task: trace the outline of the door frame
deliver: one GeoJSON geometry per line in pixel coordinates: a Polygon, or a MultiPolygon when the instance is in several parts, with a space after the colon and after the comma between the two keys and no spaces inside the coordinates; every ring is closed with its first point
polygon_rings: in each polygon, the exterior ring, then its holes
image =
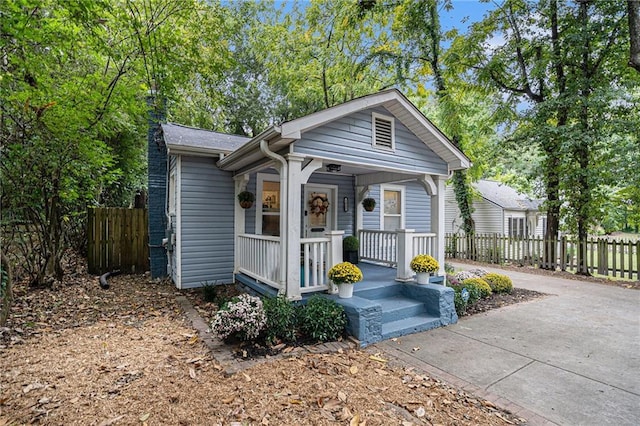
{"type": "Polygon", "coordinates": [[[307,196],[308,192],[328,192],[330,201],[329,210],[331,225],[327,231],[337,230],[338,212],[337,207],[338,189],[338,185],[311,183],[308,184],[304,184],[302,193],[303,198],[302,209],[302,230],[301,234],[302,238],[307,238],[307,230],[309,229],[308,222],[308,201],[307,196]]]}

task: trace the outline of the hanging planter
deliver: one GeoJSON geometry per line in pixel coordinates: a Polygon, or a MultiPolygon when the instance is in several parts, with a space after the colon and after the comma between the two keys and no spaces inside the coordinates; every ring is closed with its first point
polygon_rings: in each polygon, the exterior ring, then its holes
{"type": "Polygon", "coordinates": [[[376,205],[376,200],[373,198],[365,198],[362,202],[362,204],[364,208],[367,212],[370,212],[374,210],[376,205]]]}
{"type": "Polygon", "coordinates": [[[237,196],[240,206],[245,209],[251,208],[255,200],[255,196],[252,192],[248,191],[242,191],[237,196]]]}

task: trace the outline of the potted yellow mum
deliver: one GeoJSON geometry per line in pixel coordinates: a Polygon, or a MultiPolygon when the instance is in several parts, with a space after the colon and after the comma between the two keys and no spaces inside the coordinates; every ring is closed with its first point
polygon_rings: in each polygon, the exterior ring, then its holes
{"type": "Polygon", "coordinates": [[[439,264],[436,259],[431,256],[427,254],[419,254],[413,258],[410,264],[411,269],[416,273],[416,279],[418,284],[429,284],[429,276],[435,272],[439,269],[439,264]]]}
{"type": "Polygon", "coordinates": [[[360,269],[356,266],[349,262],[343,262],[333,266],[328,272],[328,276],[334,284],[338,285],[339,295],[340,298],[348,298],[352,297],[354,284],[362,280],[363,279],[363,275],[360,269]]]}

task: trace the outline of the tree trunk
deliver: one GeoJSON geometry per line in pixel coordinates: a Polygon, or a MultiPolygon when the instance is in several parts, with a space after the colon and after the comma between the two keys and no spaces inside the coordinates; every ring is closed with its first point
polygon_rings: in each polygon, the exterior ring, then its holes
{"type": "Polygon", "coordinates": [[[633,67],[636,71],[640,72],[640,0],[627,0],[628,10],[629,29],[630,43],[630,53],[629,66],[633,67]]]}

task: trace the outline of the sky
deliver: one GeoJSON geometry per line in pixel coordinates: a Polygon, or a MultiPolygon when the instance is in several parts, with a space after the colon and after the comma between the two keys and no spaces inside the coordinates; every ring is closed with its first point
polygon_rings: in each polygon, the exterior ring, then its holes
{"type": "Polygon", "coordinates": [[[481,2],[477,0],[453,0],[453,9],[449,11],[443,10],[442,9],[440,17],[442,29],[449,30],[456,28],[461,32],[465,32],[468,27],[471,23],[480,21],[487,12],[496,8],[495,2],[481,2]]]}

